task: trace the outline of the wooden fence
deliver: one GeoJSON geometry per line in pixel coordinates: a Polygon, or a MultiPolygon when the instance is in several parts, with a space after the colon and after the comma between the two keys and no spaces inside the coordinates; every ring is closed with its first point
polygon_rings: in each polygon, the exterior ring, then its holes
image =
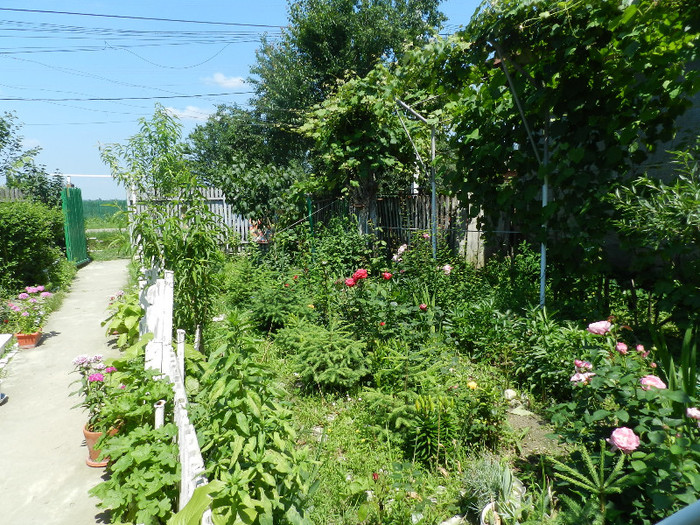
{"type": "MultiPolygon", "coordinates": [[[[158,370],[164,374],[173,385],[174,397],[174,419],[178,429],[179,460],[181,467],[181,481],[178,508],[180,511],[191,498],[195,488],[208,482],[203,474],[204,464],[195,429],[188,417],[188,402],[185,387],[184,347],[185,335],[184,330],[177,330],[177,349],[173,349],[172,340],[173,324],[172,320],[173,310],[174,275],[172,271],[165,271],[163,279],[158,279],[156,270],[145,271],[146,280],[140,281],[140,302],[145,311],[145,315],[141,322],[140,333],[153,333],[153,339],[146,345],[144,367],[158,370]]],[[[212,525],[211,511],[207,510],[201,519],[201,525],[212,525]]]]}
{"type": "Polygon", "coordinates": [[[20,190],[16,188],[9,188],[2,186],[4,187],[0,187],[0,201],[12,201],[23,200],[24,196],[20,190]]]}
{"type": "MultiPolygon", "coordinates": [[[[203,195],[206,200],[209,211],[219,219],[222,226],[229,231],[231,235],[235,237],[238,242],[247,243],[249,239],[250,224],[248,220],[242,216],[233,212],[232,206],[227,202],[224,193],[220,190],[216,188],[203,188],[203,195]]],[[[130,212],[134,211],[139,214],[147,209],[145,204],[140,203],[139,198],[133,191],[127,189],[127,200],[130,212]]],[[[178,214],[182,211],[179,206],[175,205],[172,211],[173,214],[178,214]]],[[[222,243],[227,243],[231,240],[230,236],[228,239],[221,239],[222,243]]],[[[164,203],[168,201],[160,201],[156,200],[155,202],[164,203]]]]}
{"type": "MultiPolygon", "coordinates": [[[[431,208],[429,195],[404,195],[402,196],[381,196],[377,198],[376,207],[371,214],[342,200],[330,201],[318,201],[314,203],[314,222],[326,222],[335,216],[344,216],[353,215],[358,218],[360,231],[365,232],[373,231],[379,239],[386,242],[391,251],[403,244],[410,244],[412,235],[416,232],[431,232],[431,208]]],[[[476,219],[469,219],[468,210],[455,198],[446,196],[438,196],[437,200],[436,221],[439,238],[447,243],[450,248],[480,267],[484,262],[484,247],[481,232],[478,228],[476,219]]]]}

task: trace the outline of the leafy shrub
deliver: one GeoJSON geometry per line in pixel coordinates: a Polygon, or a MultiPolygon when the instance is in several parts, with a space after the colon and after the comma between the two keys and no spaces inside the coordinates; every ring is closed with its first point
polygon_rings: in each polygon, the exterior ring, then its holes
{"type": "Polygon", "coordinates": [[[371,236],[360,233],[356,217],[336,217],[331,219],[325,224],[321,223],[317,226],[314,239],[311,241],[313,246],[313,258],[319,264],[324,266],[327,273],[333,278],[352,273],[353,269],[359,266],[367,267],[371,265],[372,253],[371,246],[372,240],[371,236]]]}
{"type": "Polygon", "coordinates": [[[199,437],[210,483],[193,498],[191,507],[182,511],[201,513],[207,505],[211,506],[215,521],[231,523],[237,520],[252,524],[273,523],[307,523],[303,520],[305,500],[313,490],[310,478],[310,463],[306,458],[305,450],[296,448],[294,431],[291,424],[291,412],[280,404],[282,393],[273,384],[273,374],[268,368],[248,357],[243,357],[225,342],[202,364],[203,372],[200,378],[200,391],[190,409],[199,437]]]}
{"type": "Polygon", "coordinates": [[[110,457],[112,461],[108,467],[110,477],[90,490],[90,494],[100,499],[99,506],[110,510],[113,522],[136,523],[151,525],[166,523],[173,513],[173,507],[179,493],[180,470],[177,445],[174,441],[177,435],[177,427],[171,422],[158,429],[154,429],[151,425],[139,426],[128,432],[120,432],[108,439],[103,439],[101,446],[101,457],[110,457]]]}
{"type": "Polygon", "coordinates": [[[60,248],[64,245],[63,234],[63,217],[60,210],[52,209],[42,204],[28,201],[0,202],[0,287],[7,290],[18,289],[29,284],[51,285],[58,287],[66,284],[64,270],[58,261],[65,259],[60,248]]]}
{"type": "Polygon", "coordinates": [[[150,340],[150,336],[144,338],[126,350],[124,358],[113,361],[114,371],[110,374],[112,383],[121,383],[122,388],[110,389],[100,410],[99,418],[107,428],[117,428],[117,433],[113,435],[105,434],[98,443],[102,457],[109,457],[111,461],[108,466],[109,478],[91,489],[90,493],[101,500],[98,506],[111,510],[112,519],[119,522],[151,524],[166,523],[172,514],[179,493],[180,469],[176,440],[177,428],[172,422],[173,408],[173,386],[155,370],[143,370],[144,345],[150,340]],[[154,404],[161,399],[166,401],[165,425],[158,429],[153,428],[154,404]]]}
{"type": "MultiPolygon", "coordinates": [[[[625,344],[617,328],[613,326],[613,331],[590,337],[590,341],[575,370],[571,369],[572,399],[555,407],[552,412],[552,420],[566,439],[592,447],[606,437],[615,445],[613,432],[625,427],[627,433],[634,432],[636,443],[621,451],[629,455],[630,461],[622,472],[628,474],[623,485],[623,496],[608,498],[613,505],[611,512],[617,519],[616,523],[648,523],[650,518],[656,521],[695,501],[697,489],[700,485],[700,445],[698,441],[698,428],[692,412],[686,413],[686,408],[694,408],[697,402],[683,391],[669,388],[656,374],[658,367],[643,348],[625,344]],[[642,486],[647,488],[642,492],[634,488],[642,486]]],[[[597,456],[591,452],[591,457],[602,459],[603,452],[597,456]]]]}
{"type": "Polygon", "coordinates": [[[123,349],[135,344],[140,335],[139,330],[139,324],[145,313],[139,302],[139,295],[137,291],[126,293],[120,290],[112,299],[109,308],[111,313],[107,319],[102,322],[102,326],[106,326],[106,334],[109,336],[114,335],[118,335],[116,346],[123,349]]]}

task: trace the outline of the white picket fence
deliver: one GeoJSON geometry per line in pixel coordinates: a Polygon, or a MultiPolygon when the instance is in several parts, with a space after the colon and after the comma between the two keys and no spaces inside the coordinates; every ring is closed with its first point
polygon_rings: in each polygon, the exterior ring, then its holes
{"type": "MultiPolygon", "coordinates": [[[[210,187],[202,188],[202,193],[206,201],[207,207],[211,213],[215,216],[221,225],[242,244],[248,243],[250,235],[250,221],[241,215],[234,213],[231,204],[227,202],[225,194],[219,189],[210,187]]],[[[133,189],[127,189],[127,201],[131,212],[140,213],[149,209],[147,205],[139,202],[140,197],[133,189]]],[[[178,205],[172,205],[172,214],[180,214],[181,210],[178,205]]],[[[221,241],[227,244],[232,239],[226,238],[221,241]]],[[[172,202],[172,200],[159,201],[154,202],[172,202]]]]}
{"type": "MultiPolygon", "coordinates": [[[[181,483],[178,509],[181,510],[191,498],[195,488],[208,482],[203,474],[204,464],[194,427],[190,422],[187,409],[188,403],[185,387],[185,370],[184,366],[185,344],[185,330],[177,329],[176,350],[172,346],[174,273],[166,270],[162,279],[158,279],[156,270],[149,270],[145,273],[146,279],[140,282],[140,301],[145,313],[140,326],[141,334],[153,333],[153,338],[147,345],[145,351],[145,368],[157,369],[167,376],[173,386],[174,394],[174,419],[178,429],[179,460],[181,467],[181,483]]],[[[201,525],[212,525],[211,511],[207,510],[202,518],[201,525]]]]}

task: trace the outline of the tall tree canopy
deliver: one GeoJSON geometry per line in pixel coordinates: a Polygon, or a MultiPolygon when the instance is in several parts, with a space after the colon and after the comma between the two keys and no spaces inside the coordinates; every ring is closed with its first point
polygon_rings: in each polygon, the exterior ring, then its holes
{"type": "Polygon", "coordinates": [[[59,174],[49,175],[45,166],[36,162],[36,157],[42,149],[38,147],[25,149],[22,144],[23,138],[20,133],[22,127],[17,123],[15,114],[7,112],[0,116],[0,177],[5,177],[5,182],[8,187],[20,189],[25,196],[53,207],[61,206],[61,190],[63,186],[63,179],[59,174]]]}
{"type": "Polygon", "coordinates": [[[543,0],[532,2],[505,0],[483,6],[463,32],[446,40],[437,40],[404,56],[396,75],[407,85],[430,85],[430,92],[440,97],[453,122],[451,143],[457,159],[457,169],[448,176],[449,185],[483,211],[489,227],[504,217],[532,240],[548,240],[551,251],[569,263],[597,260],[610,228],[613,207],[602,198],[636,174],[648,154],[674,135],[674,120],[688,108],[700,85],[694,64],[698,58],[698,7],[686,1],[606,0],[591,2],[543,0]],[[549,205],[541,207],[541,188],[546,179],[549,184],[549,205]]]}
{"type": "Polygon", "coordinates": [[[255,76],[251,79],[256,93],[253,103],[256,115],[268,125],[266,129],[267,143],[276,154],[276,160],[302,159],[311,143],[293,130],[303,122],[304,112],[336,91],[341,81],[367,75],[379,60],[391,60],[401,55],[405,44],[422,42],[446,19],[438,10],[439,0],[295,0],[289,4],[289,26],[278,43],[264,42],[257,54],[257,62],[251,71],[255,76]]]}

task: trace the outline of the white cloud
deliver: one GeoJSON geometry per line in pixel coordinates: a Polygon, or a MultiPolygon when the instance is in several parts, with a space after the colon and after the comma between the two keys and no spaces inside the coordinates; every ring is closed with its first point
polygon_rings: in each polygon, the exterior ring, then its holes
{"type": "Polygon", "coordinates": [[[211,76],[203,79],[207,84],[214,84],[226,88],[238,88],[244,86],[246,83],[244,78],[240,77],[227,77],[222,73],[218,72],[211,76]]]}
{"type": "Polygon", "coordinates": [[[39,147],[41,147],[41,143],[38,139],[30,138],[23,138],[22,141],[22,145],[23,149],[31,149],[39,147]]]}
{"type": "Polygon", "coordinates": [[[169,114],[179,118],[183,120],[191,120],[206,121],[212,113],[212,111],[201,108],[194,106],[187,106],[186,108],[182,109],[175,108],[171,107],[167,107],[166,110],[169,114]]]}

